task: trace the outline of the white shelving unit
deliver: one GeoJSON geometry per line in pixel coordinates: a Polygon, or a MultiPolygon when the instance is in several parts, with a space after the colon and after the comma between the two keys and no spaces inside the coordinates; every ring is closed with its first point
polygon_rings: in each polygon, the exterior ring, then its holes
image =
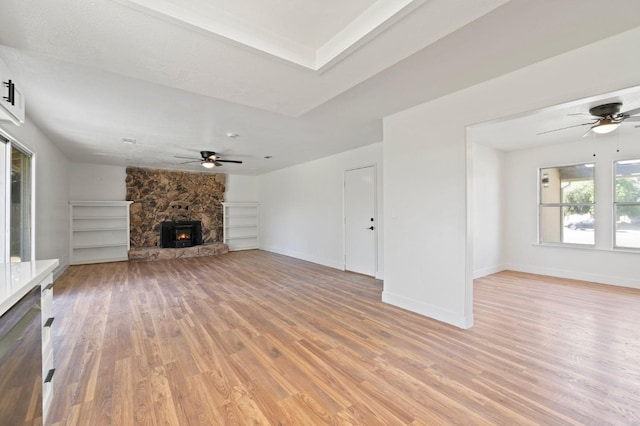
{"type": "Polygon", "coordinates": [[[255,202],[223,202],[224,220],[224,235],[223,237],[224,243],[228,245],[230,251],[254,249],[259,248],[259,203],[255,202]]]}
{"type": "Polygon", "coordinates": [[[128,251],[130,246],[129,237],[129,209],[130,201],[70,201],[70,215],[71,245],[70,254],[71,264],[85,264],[128,260],[128,251]]]}

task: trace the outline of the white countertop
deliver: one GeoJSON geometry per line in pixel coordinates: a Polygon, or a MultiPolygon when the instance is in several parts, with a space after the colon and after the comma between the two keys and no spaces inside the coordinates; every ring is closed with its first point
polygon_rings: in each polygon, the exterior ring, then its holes
{"type": "Polygon", "coordinates": [[[10,309],[10,308],[36,286],[40,284],[43,279],[57,267],[59,263],[58,259],[49,259],[30,262],[4,263],[0,264],[0,316],[10,309]]]}

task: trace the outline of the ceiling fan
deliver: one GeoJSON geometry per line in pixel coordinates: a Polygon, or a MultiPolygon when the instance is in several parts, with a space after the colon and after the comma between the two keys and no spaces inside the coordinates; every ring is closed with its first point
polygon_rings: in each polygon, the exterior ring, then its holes
{"type": "Polygon", "coordinates": [[[224,165],[221,163],[230,163],[241,164],[244,162],[237,160],[224,160],[220,158],[220,154],[212,151],[200,151],[201,159],[195,159],[188,157],[174,156],[176,158],[188,159],[192,161],[187,161],[180,164],[184,164],[195,163],[200,162],[202,166],[208,169],[224,165]]]}
{"type": "Polygon", "coordinates": [[[593,131],[598,134],[605,134],[614,131],[623,121],[636,122],[640,122],[640,116],[635,116],[640,113],[640,108],[627,111],[621,113],[622,103],[617,103],[610,103],[596,106],[589,109],[589,114],[584,113],[570,114],[568,115],[590,115],[593,121],[543,132],[536,134],[539,135],[581,126],[591,126],[583,136],[585,136],[593,131]]]}

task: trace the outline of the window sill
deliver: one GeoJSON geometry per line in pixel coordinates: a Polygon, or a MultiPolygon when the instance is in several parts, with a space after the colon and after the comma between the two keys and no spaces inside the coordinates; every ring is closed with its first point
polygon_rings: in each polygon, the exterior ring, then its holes
{"type": "Polygon", "coordinates": [[[544,247],[572,249],[607,252],[619,253],[640,254],[640,249],[626,248],[617,247],[611,248],[600,248],[593,245],[589,245],[565,243],[533,243],[532,246],[544,247]]]}

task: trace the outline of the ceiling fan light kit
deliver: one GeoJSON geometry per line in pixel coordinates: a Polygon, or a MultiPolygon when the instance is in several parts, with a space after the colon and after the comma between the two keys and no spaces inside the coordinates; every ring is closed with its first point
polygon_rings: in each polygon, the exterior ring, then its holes
{"type": "MultiPolygon", "coordinates": [[[[595,121],[561,128],[538,133],[540,135],[570,128],[585,126],[591,126],[583,136],[587,136],[591,132],[598,134],[607,134],[617,129],[624,121],[639,122],[640,118],[635,115],[640,114],[640,108],[633,109],[625,112],[621,112],[622,107],[622,103],[617,102],[615,103],[609,103],[595,106],[589,109],[589,113],[595,121]]],[[[579,114],[569,114],[572,115],[581,115],[579,114]]]]}
{"type": "Polygon", "coordinates": [[[606,117],[605,119],[600,120],[600,122],[592,127],[593,128],[589,129],[598,134],[606,134],[611,132],[617,129],[622,122],[623,121],[615,121],[606,117]]]}
{"type": "Polygon", "coordinates": [[[223,165],[222,163],[228,163],[241,164],[244,162],[237,160],[224,160],[220,158],[220,155],[215,152],[211,151],[200,151],[201,159],[196,159],[189,157],[184,157],[176,156],[176,158],[182,158],[192,160],[180,164],[198,163],[199,162],[204,168],[211,169],[215,167],[219,167],[223,165]]]}

